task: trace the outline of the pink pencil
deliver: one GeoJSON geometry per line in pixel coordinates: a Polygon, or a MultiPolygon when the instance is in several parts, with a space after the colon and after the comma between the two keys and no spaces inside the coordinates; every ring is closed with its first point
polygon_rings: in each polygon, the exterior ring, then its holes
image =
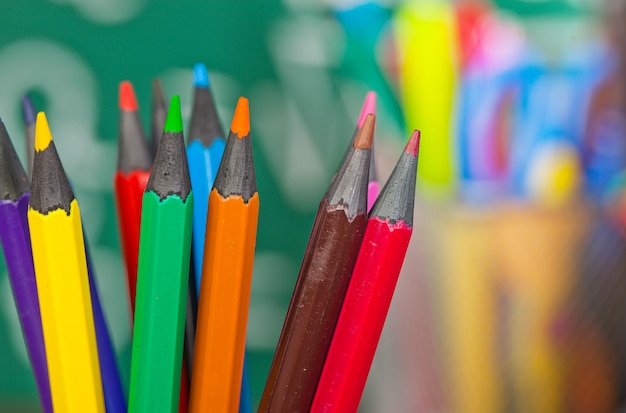
{"type": "Polygon", "coordinates": [[[357,411],[387,314],[412,233],[415,184],[420,133],[416,130],[410,138],[402,155],[371,211],[361,246],[324,365],[310,413],[351,413],[357,411]]]}
{"type": "MultiPolygon", "coordinates": [[[[375,163],[375,158],[374,143],[372,147],[369,175],[368,192],[368,202],[367,211],[370,211],[380,192],[380,186],[377,177],[375,163]]],[[[371,91],[367,93],[357,124],[357,131],[361,128],[368,113],[376,114],[376,93],[371,91]]]]}

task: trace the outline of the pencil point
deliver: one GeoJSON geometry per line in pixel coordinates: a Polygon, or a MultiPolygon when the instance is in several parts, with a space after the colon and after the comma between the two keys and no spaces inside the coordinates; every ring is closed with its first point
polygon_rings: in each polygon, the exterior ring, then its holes
{"type": "Polygon", "coordinates": [[[22,97],[22,112],[23,120],[26,125],[30,125],[35,124],[37,115],[36,110],[29,95],[25,93],[22,97]]]}
{"type": "Polygon", "coordinates": [[[29,192],[30,188],[28,178],[24,169],[20,161],[4,124],[0,119],[0,200],[6,200],[15,201],[24,193],[29,192]]]}
{"type": "Polygon", "coordinates": [[[206,67],[203,63],[197,63],[194,67],[193,72],[193,76],[194,86],[197,87],[208,88],[210,83],[209,84],[209,79],[206,67]]]}
{"type": "Polygon", "coordinates": [[[371,91],[367,93],[364,101],[359,118],[358,122],[357,124],[358,128],[362,128],[366,118],[368,114],[376,114],[376,102],[377,96],[375,92],[371,91]]]}
{"type": "Polygon", "coordinates": [[[231,126],[231,132],[236,133],[240,139],[241,138],[248,135],[250,131],[249,104],[248,99],[244,97],[240,97],[237,104],[233,118],[231,126]]]}
{"type": "Polygon", "coordinates": [[[135,94],[133,88],[131,81],[122,81],[119,86],[119,108],[123,110],[130,111],[134,111],[138,110],[138,106],[135,94]]]}
{"type": "Polygon", "coordinates": [[[366,117],[364,122],[357,136],[354,141],[353,148],[356,149],[364,149],[371,148],[373,140],[374,131],[375,125],[376,115],[370,113],[366,117]]]}
{"type": "Polygon", "coordinates": [[[173,95],[171,99],[170,105],[164,127],[164,132],[174,132],[174,133],[183,131],[182,126],[182,122],[180,104],[180,99],[178,95],[173,95]]]}
{"type": "Polygon", "coordinates": [[[35,150],[38,152],[45,150],[49,146],[53,139],[50,130],[46,116],[44,112],[39,112],[37,115],[36,122],[35,145],[35,150]]]}
{"type": "Polygon", "coordinates": [[[412,155],[412,156],[417,157],[419,150],[420,141],[421,133],[419,130],[414,130],[409,139],[406,145],[405,149],[405,153],[412,155]]]}

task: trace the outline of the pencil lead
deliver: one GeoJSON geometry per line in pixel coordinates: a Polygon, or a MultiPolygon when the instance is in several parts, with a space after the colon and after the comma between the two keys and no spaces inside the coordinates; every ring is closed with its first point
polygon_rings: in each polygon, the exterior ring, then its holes
{"type": "Polygon", "coordinates": [[[372,147],[373,139],[376,117],[376,115],[370,113],[366,117],[362,127],[354,140],[353,147],[355,149],[364,149],[372,147]]]}
{"type": "Polygon", "coordinates": [[[414,157],[417,157],[419,150],[420,141],[421,133],[419,130],[414,130],[409,139],[407,143],[404,152],[411,155],[414,157]]]}
{"type": "Polygon", "coordinates": [[[28,94],[24,94],[22,97],[21,104],[23,120],[25,125],[29,126],[35,124],[37,115],[36,110],[32,101],[28,94]]]}
{"type": "Polygon", "coordinates": [[[18,157],[9,135],[3,122],[0,119],[0,200],[5,200],[16,201],[22,195],[30,190],[30,187],[27,175],[18,157]]]}
{"type": "Polygon", "coordinates": [[[40,152],[48,148],[53,139],[50,130],[46,116],[44,112],[38,112],[36,120],[35,148],[35,152],[40,152]]]}
{"type": "Polygon", "coordinates": [[[138,105],[131,81],[122,81],[119,86],[119,108],[123,110],[130,111],[138,111],[138,105]]]}
{"type": "Polygon", "coordinates": [[[173,95],[171,99],[170,105],[164,127],[164,132],[171,132],[175,133],[183,131],[182,126],[182,122],[180,106],[180,99],[178,95],[173,95]]]}
{"type": "Polygon", "coordinates": [[[377,96],[375,92],[371,91],[367,93],[364,101],[357,124],[358,128],[362,128],[366,118],[368,114],[376,114],[376,102],[377,96]]]}
{"type": "Polygon", "coordinates": [[[231,132],[236,134],[238,138],[242,138],[248,135],[250,131],[249,104],[248,99],[244,97],[240,97],[238,101],[230,128],[231,132]]]}
{"type": "Polygon", "coordinates": [[[203,63],[197,63],[193,69],[193,77],[194,87],[207,88],[211,85],[210,84],[209,79],[206,67],[203,63]]]}

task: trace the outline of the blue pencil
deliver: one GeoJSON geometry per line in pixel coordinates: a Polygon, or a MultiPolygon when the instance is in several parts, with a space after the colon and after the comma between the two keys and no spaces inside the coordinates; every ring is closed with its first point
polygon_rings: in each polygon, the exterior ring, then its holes
{"type": "MultiPolygon", "coordinates": [[[[187,154],[191,183],[195,199],[193,215],[192,240],[192,261],[196,293],[199,294],[202,272],[209,195],[223,155],[225,146],[224,132],[219,120],[212,94],[207,70],[204,64],[198,63],[193,67],[194,99],[191,120],[190,131],[188,135],[187,154]]],[[[244,359],[244,370],[240,403],[240,413],[248,413],[252,411],[250,391],[248,381],[246,364],[244,359]]]]}
{"type": "Polygon", "coordinates": [[[104,400],[107,413],[127,413],[127,405],[124,391],[121,382],[116,360],[115,352],[106,322],[94,277],[93,266],[86,236],[84,238],[89,282],[95,332],[99,358],[104,400]]]}

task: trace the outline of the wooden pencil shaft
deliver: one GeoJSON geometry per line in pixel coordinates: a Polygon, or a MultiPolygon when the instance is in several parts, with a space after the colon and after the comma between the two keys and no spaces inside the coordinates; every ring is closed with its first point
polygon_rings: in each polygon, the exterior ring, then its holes
{"type": "Polygon", "coordinates": [[[344,209],[329,205],[325,197],[321,203],[312,232],[278,344],[261,403],[259,408],[259,412],[305,412],[309,410],[343,299],[363,235],[366,219],[365,213],[359,213],[350,221],[344,209]]]}
{"type": "MultiPolygon", "coordinates": [[[[82,228],[78,204],[74,199],[70,204],[69,215],[62,209],[57,209],[44,215],[30,207],[28,214],[34,260],[45,341],[53,403],[55,411],[70,412],[80,412],[85,411],[104,412],[104,404],[88,280],[82,228]]],[[[34,176],[37,176],[36,166],[34,176]]]]}
{"type": "Polygon", "coordinates": [[[224,198],[214,188],[210,195],[205,248],[203,278],[199,306],[190,409],[191,413],[211,410],[229,412],[236,412],[239,406],[247,324],[259,203],[258,194],[254,194],[245,204],[240,195],[224,198]]]}
{"type": "Polygon", "coordinates": [[[130,412],[165,411],[175,412],[178,406],[181,375],[185,312],[189,268],[191,229],[191,218],[193,206],[193,194],[189,193],[185,202],[178,196],[174,195],[162,200],[155,192],[149,191],[144,194],[142,210],[142,221],[140,242],[137,293],[133,339],[129,409],[130,412]]]}

